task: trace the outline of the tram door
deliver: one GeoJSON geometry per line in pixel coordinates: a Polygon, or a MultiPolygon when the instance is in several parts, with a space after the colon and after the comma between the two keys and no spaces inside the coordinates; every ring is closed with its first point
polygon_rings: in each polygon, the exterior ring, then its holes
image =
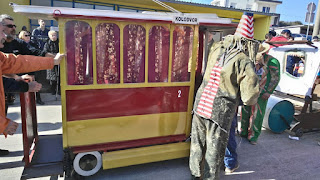
{"type": "Polygon", "coordinates": [[[144,144],[138,143],[142,146],[149,143],[160,144],[186,140],[190,133],[191,114],[193,98],[196,56],[198,40],[198,26],[190,25],[161,24],[92,20],[58,19],[61,33],[60,39],[64,39],[60,47],[66,52],[66,60],[62,67],[62,94],[63,120],[63,139],[64,148],[69,147],[79,148],[83,151],[90,151],[94,144],[98,144],[102,147],[110,147],[115,144],[124,143],[127,149],[138,140],[143,140],[144,144]]]}

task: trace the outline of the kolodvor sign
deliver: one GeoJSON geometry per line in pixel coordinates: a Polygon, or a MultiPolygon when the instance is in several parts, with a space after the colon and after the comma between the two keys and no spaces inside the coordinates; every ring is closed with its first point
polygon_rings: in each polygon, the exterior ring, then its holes
{"type": "Polygon", "coordinates": [[[194,17],[190,17],[178,16],[174,16],[173,19],[173,23],[180,24],[198,24],[198,18],[194,17]]]}

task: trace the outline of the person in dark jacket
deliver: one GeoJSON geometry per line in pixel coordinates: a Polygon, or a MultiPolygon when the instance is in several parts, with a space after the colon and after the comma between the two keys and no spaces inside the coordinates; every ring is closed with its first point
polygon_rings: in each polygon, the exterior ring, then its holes
{"type": "MultiPolygon", "coordinates": [[[[57,93],[60,94],[59,91],[60,91],[59,86],[60,88],[59,73],[59,66],[57,65],[52,69],[48,69],[47,72],[47,80],[49,80],[51,85],[51,91],[53,95],[57,93]],[[55,91],[59,90],[58,91],[58,92],[55,91]]],[[[49,39],[44,46],[44,47],[43,51],[48,53],[57,54],[59,51],[59,41],[57,37],[57,32],[52,30],[48,32],[49,38],[49,39]]]]}
{"type": "MultiPolygon", "coordinates": [[[[35,48],[39,50],[40,50],[37,42],[31,41],[30,33],[27,31],[21,31],[19,34],[18,38],[24,41],[30,46],[33,48],[35,48]]],[[[35,76],[35,80],[40,80],[41,75],[41,71],[36,71],[38,72],[33,72],[29,73],[29,75],[33,75],[35,76]]],[[[46,104],[42,101],[40,94],[40,92],[37,92],[36,95],[36,102],[41,105],[42,105],[46,104]]],[[[43,51],[42,54],[44,53],[43,51]]]]}
{"type": "Polygon", "coordinates": [[[34,41],[39,42],[39,46],[42,51],[45,43],[48,39],[48,35],[49,29],[48,30],[45,26],[45,21],[41,19],[38,20],[39,27],[38,27],[32,31],[32,37],[34,41]]]}

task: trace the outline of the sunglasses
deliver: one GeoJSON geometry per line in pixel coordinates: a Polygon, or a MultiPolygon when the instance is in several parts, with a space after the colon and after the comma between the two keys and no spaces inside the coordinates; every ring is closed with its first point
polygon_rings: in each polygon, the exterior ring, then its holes
{"type": "Polygon", "coordinates": [[[16,25],[10,24],[6,24],[8,25],[4,25],[7,26],[9,28],[14,28],[12,27],[16,28],[16,25]]]}
{"type": "Polygon", "coordinates": [[[26,37],[30,37],[30,35],[23,35],[26,37]]]}

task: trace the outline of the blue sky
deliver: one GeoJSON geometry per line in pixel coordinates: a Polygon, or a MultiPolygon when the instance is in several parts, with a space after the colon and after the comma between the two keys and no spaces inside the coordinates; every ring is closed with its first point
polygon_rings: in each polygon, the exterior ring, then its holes
{"type": "Polygon", "coordinates": [[[307,10],[307,5],[312,2],[314,2],[317,6],[318,4],[318,0],[282,0],[282,4],[277,6],[277,13],[281,14],[280,15],[280,20],[283,21],[295,21],[297,20],[303,22],[301,23],[305,23],[305,18],[307,10]]]}
{"type": "MultiPolygon", "coordinates": [[[[305,23],[305,17],[307,10],[307,6],[310,2],[314,2],[317,6],[318,2],[318,0],[279,0],[283,3],[277,6],[277,11],[276,13],[280,14],[280,20],[283,21],[300,21],[303,23],[305,23]]],[[[209,3],[213,0],[184,0],[184,1],[201,3],[206,4],[211,4],[209,3]]]]}

